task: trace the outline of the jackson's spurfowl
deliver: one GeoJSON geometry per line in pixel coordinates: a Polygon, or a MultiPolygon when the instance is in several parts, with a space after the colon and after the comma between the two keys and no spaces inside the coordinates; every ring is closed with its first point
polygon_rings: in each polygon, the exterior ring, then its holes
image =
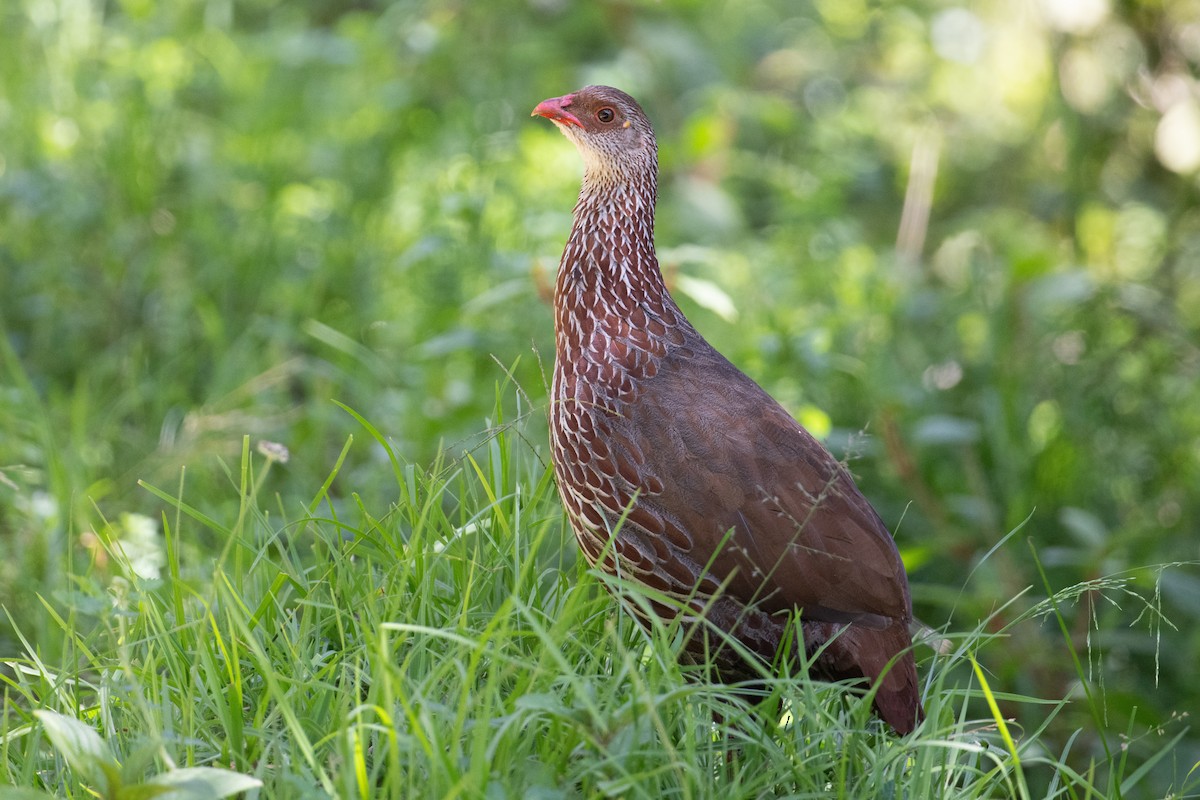
{"type": "MultiPolygon", "coordinates": [[[[550,415],[553,461],[561,498],[584,555],[603,570],[642,583],[666,597],[652,608],[667,621],[682,611],[691,622],[703,618],[767,660],[774,660],[797,610],[813,674],[829,680],[866,679],[878,683],[874,709],[897,733],[908,734],[923,717],[909,631],[913,615],[905,570],[891,535],[844,467],[759,386],[715,350],[691,325],[669,294],[658,266],[653,238],[657,192],[657,145],[649,119],[632,97],[612,87],[592,86],[539,103],[532,114],[548,118],[575,144],[585,164],[582,187],[556,281],[554,303],[556,354],[550,415]]],[[[728,647],[713,660],[723,679],[745,679],[756,674],[728,647]]],[[[713,639],[696,634],[685,644],[691,658],[712,656],[713,639]]]]}

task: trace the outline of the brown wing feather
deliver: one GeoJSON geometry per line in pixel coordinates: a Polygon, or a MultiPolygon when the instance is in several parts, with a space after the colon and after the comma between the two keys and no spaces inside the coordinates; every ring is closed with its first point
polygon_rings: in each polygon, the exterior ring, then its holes
{"type": "Polygon", "coordinates": [[[636,402],[623,409],[624,419],[611,422],[616,433],[626,425],[639,433],[638,473],[655,476],[656,492],[643,491],[639,503],[644,513],[665,519],[668,527],[685,533],[689,540],[675,545],[704,564],[714,552],[711,571],[719,581],[728,581],[728,593],[744,602],[752,600],[768,612],[803,607],[805,618],[886,628],[895,620],[911,620],[911,606],[902,563],[889,532],[841,464],[756,384],[709,347],[694,347],[685,367],[667,355],[654,379],[642,383],[636,402]],[[698,395],[707,395],[707,403],[690,402],[698,395]]]}

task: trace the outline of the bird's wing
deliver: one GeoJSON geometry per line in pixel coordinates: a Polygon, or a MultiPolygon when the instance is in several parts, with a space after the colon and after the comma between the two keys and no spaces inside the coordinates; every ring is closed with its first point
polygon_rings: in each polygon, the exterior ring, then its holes
{"type": "Polygon", "coordinates": [[[911,604],[902,562],[890,534],[843,466],[769,395],[712,348],[701,342],[665,357],[654,377],[640,385],[637,400],[624,408],[624,418],[614,424],[616,460],[639,475],[639,517],[644,527],[667,531],[674,558],[708,565],[710,573],[732,596],[770,611],[802,607],[807,618],[884,628],[894,621],[911,619],[911,604]],[[637,448],[621,448],[621,428],[636,432],[637,448]]]}

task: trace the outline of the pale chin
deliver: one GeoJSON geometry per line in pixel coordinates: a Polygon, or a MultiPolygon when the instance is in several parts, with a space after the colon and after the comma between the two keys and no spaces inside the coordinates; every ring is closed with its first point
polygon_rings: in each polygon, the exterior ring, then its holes
{"type": "Polygon", "coordinates": [[[581,157],[584,163],[585,173],[597,176],[605,175],[611,171],[611,162],[589,147],[582,145],[577,145],[581,157]]]}

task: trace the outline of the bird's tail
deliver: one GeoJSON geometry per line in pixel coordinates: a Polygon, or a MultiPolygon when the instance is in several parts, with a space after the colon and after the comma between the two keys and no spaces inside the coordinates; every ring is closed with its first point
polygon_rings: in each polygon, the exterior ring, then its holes
{"type": "Polygon", "coordinates": [[[898,622],[881,630],[859,628],[858,632],[863,646],[860,655],[865,676],[879,683],[874,700],[874,707],[879,716],[901,735],[908,735],[925,717],[920,698],[918,679],[909,631],[904,623],[898,622]]]}
{"type": "Polygon", "coordinates": [[[905,622],[897,621],[885,628],[874,628],[859,624],[844,626],[830,641],[815,665],[833,679],[866,678],[876,685],[874,708],[877,714],[900,735],[910,734],[925,717],[920,697],[918,680],[909,632],[905,622]]]}

